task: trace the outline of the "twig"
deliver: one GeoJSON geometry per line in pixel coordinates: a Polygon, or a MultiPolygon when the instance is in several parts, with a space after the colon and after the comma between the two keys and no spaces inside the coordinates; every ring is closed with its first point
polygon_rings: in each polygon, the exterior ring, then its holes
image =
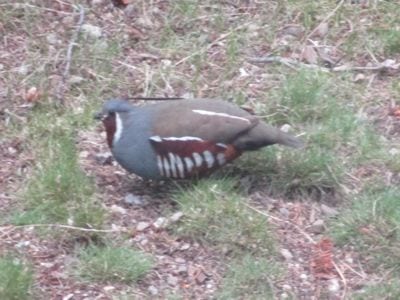
{"type": "Polygon", "coordinates": [[[321,24],[325,23],[332,17],[336,14],[336,13],[341,7],[344,4],[345,0],[341,0],[337,5],[322,21],[306,36],[305,41],[307,41],[318,29],[321,25],[321,24]]]}
{"type": "Polygon", "coordinates": [[[62,103],[63,103],[64,93],[66,89],[66,83],[68,75],[69,75],[71,62],[72,58],[72,53],[74,46],[75,46],[84,21],[85,13],[83,6],[79,5],[78,4],[79,12],[79,18],[76,29],[72,37],[68,46],[65,66],[60,83],[59,82],[58,88],[56,92],[56,98],[62,103]]]}
{"type": "MultiPolygon", "coordinates": [[[[29,225],[23,225],[11,226],[11,228],[11,230],[16,229],[22,228],[37,227],[53,227],[79,231],[88,232],[110,233],[113,232],[120,232],[124,230],[122,229],[112,229],[106,230],[90,228],[86,228],[59,224],[31,224],[29,225]]],[[[2,226],[1,225],[0,230],[7,228],[9,228],[10,226],[2,226]]]]}
{"type": "Polygon", "coordinates": [[[334,261],[332,261],[334,267],[336,271],[339,275],[339,276],[341,279],[343,283],[343,293],[341,297],[341,299],[345,299],[346,292],[347,288],[347,283],[346,278],[345,278],[343,273],[334,261]]]}
{"type": "Polygon", "coordinates": [[[252,63],[270,63],[275,62],[283,64],[293,69],[297,70],[296,67],[297,66],[308,68],[321,70],[321,71],[325,72],[329,72],[330,69],[322,67],[321,67],[317,65],[306,64],[293,59],[281,57],[279,56],[269,56],[267,57],[256,57],[248,58],[248,61],[252,63]]]}
{"type": "Polygon", "coordinates": [[[300,233],[310,241],[311,243],[316,244],[317,244],[312,237],[303,230],[298,226],[292,222],[285,220],[283,220],[277,217],[273,216],[254,207],[246,203],[243,203],[245,206],[264,216],[280,222],[286,223],[292,226],[300,233]]]}
{"type": "Polygon", "coordinates": [[[395,64],[394,62],[387,62],[385,61],[376,65],[363,67],[359,66],[352,66],[344,65],[331,68],[319,67],[321,66],[310,64],[306,64],[298,61],[294,59],[286,58],[278,56],[270,56],[266,57],[251,57],[247,60],[252,63],[271,63],[275,62],[283,64],[291,68],[296,69],[295,66],[306,67],[306,68],[317,69],[324,72],[328,72],[331,71],[335,72],[356,71],[378,71],[387,69],[398,70],[400,67],[400,63],[395,64]]]}

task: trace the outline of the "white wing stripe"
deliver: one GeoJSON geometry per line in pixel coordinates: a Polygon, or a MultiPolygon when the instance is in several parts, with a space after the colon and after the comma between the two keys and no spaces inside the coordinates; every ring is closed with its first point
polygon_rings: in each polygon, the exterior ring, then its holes
{"type": "Polygon", "coordinates": [[[248,119],[241,117],[231,115],[224,113],[219,113],[210,111],[202,110],[191,110],[195,113],[203,115],[215,116],[224,117],[235,119],[239,120],[244,121],[250,124],[251,123],[248,119]]]}

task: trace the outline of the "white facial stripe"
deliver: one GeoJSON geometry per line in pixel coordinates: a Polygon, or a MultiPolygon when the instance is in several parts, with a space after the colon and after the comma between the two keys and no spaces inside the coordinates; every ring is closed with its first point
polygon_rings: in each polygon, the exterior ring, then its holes
{"type": "Polygon", "coordinates": [[[171,169],[172,173],[172,177],[176,178],[177,177],[176,162],[174,154],[170,153],[168,153],[170,164],[171,169]]]}
{"type": "Polygon", "coordinates": [[[162,140],[169,141],[204,141],[201,138],[189,136],[184,136],[182,137],[163,137],[162,140]]]}
{"type": "Polygon", "coordinates": [[[217,160],[219,165],[221,166],[225,164],[226,162],[225,156],[224,153],[218,153],[217,156],[217,160]]]}
{"type": "Polygon", "coordinates": [[[182,159],[177,155],[175,156],[176,160],[176,164],[179,174],[180,178],[184,178],[185,177],[184,170],[184,165],[182,159]]]}
{"type": "Polygon", "coordinates": [[[160,136],[153,136],[149,138],[151,140],[155,142],[162,142],[162,140],[160,136]]]}
{"type": "Polygon", "coordinates": [[[192,159],[188,157],[185,157],[184,160],[186,167],[186,168],[189,174],[191,172],[194,165],[192,159]]]}
{"type": "Polygon", "coordinates": [[[116,125],[116,130],[114,134],[113,143],[114,144],[116,144],[120,139],[122,134],[123,128],[122,120],[121,119],[119,114],[117,113],[115,113],[116,125]]]}
{"type": "Polygon", "coordinates": [[[203,155],[204,157],[208,168],[211,168],[214,164],[215,160],[213,154],[209,151],[207,150],[203,152],[203,155]]]}
{"type": "Polygon", "coordinates": [[[239,120],[244,121],[250,124],[250,122],[248,119],[241,117],[231,115],[224,113],[219,113],[210,111],[202,110],[191,110],[195,113],[197,113],[203,115],[215,116],[224,117],[235,119],[239,120]]]}
{"type": "Polygon", "coordinates": [[[165,176],[168,177],[170,177],[170,166],[168,160],[169,159],[163,158],[163,164],[165,172],[165,176]]]}
{"type": "Polygon", "coordinates": [[[203,158],[202,157],[199,153],[195,152],[192,154],[195,164],[196,167],[200,167],[201,166],[203,162],[203,158]]]}
{"type": "Polygon", "coordinates": [[[164,176],[163,164],[162,159],[160,155],[157,155],[157,165],[161,176],[164,176]]]}

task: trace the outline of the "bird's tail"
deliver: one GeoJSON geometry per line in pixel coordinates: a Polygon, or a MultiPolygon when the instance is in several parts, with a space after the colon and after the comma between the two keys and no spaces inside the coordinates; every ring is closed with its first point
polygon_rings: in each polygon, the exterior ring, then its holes
{"type": "Polygon", "coordinates": [[[290,134],[283,132],[281,132],[277,140],[277,143],[280,144],[294,148],[303,148],[305,144],[304,143],[302,140],[290,134]]]}

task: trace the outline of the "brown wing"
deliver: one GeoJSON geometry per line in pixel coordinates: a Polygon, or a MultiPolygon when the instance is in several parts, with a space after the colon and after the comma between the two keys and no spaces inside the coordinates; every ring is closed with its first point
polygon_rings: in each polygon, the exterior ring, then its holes
{"type": "Polygon", "coordinates": [[[150,138],[150,142],[157,154],[157,164],[161,175],[165,177],[182,178],[188,178],[196,176],[200,176],[208,174],[236,158],[242,154],[231,145],[227,145],[220,143],[216,143],[193,137],[164,137],[154,136],[150,138]]]}
{"type": "Polygon", "coordinates": [[[163,137],[167,137],[172,136],[177,137],[188,136],[197,137],[207,141],[226,143],[232,143],[240,134],[249,130],[258,124],[259,120],[245,111],[237,107],[226,102],[211,100],[184,100],[184,101],[165,104],[161,102],[157,115],[157,120],[153,129],[153,134],[163,137]]]}

